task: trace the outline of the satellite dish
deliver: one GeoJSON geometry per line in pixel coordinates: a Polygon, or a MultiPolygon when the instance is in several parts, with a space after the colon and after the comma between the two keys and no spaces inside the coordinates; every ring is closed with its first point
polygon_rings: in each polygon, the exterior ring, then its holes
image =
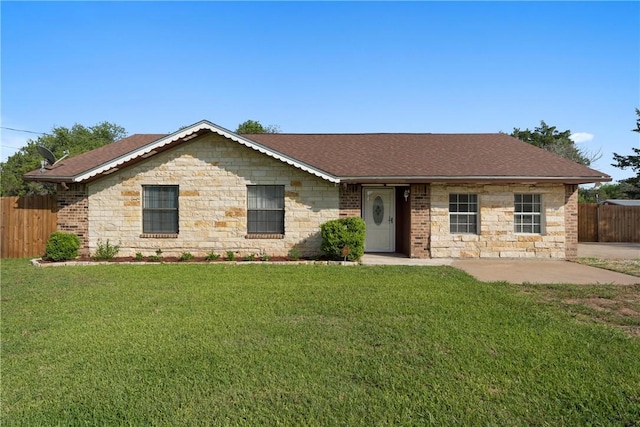
{"type": "Polygon", "coordinates": [[[54,165],[56,162],[55,156],[50,150],[43,146],[36,146],[37,150],[45,159],[49,165],[54,165]]]}
{"type": "Polygon", "coordinates": [[[53,166],[54,165],[58,162],[65,158],[69,155],[69,152],[70,151],[66,150],[64,155],[61,159],[57,160],[56,159],[54,154],[47,148],[43,146],[36,146],[37,151],[43,156],[49,166],[53,166]]]}

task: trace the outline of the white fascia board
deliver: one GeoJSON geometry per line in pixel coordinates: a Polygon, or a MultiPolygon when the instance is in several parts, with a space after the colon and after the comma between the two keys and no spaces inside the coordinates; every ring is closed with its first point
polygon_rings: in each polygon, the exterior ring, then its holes
{"type": "Polygon", "coordinates": [[[139,157],[148,156],[153,150],[161,148],[166,145],[188,137],[202,130],[207,130],[225,137],[247,147],[299,169],[333,183],[339,183],[340,179],[325,172],[283,154],[267,148],[249,139],[236,134],[226,129],[212,123],[206,120],[203,120],[195,124],[180,130],[131,152],[126,154],[77,176],[72,180],[75,182],[81,182],[112,169],[139,157]]]}

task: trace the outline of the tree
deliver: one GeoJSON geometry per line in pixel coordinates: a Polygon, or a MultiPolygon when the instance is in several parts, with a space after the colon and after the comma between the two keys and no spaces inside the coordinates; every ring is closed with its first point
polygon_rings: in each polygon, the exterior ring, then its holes
{"type": "Polygon", "coordinates": [[[617,199],[621,198],[621,184],[615,183],[608,183],[590,188],[579,188],[579,203],[595,203],[610,199],[617,199]]]}
{"type": "Polygon", "coordinates": [[[265,127],[258,121],[251,120],[247,120],[239,125],[235,132],[239,134],[249,134],[272,133],[280,133],[280,128],[276,125],[269,125],[265,127]]]}
{"type": "MultiPolygon", "coordinates": [[[[640,148],[632,148],[632,150],[635,154],[624,156],[618,154],[614,152],[613,157],[616,163],[611,165],[624,170],[629,167],[632,171],[636,172],[637,176],[625,179],[620,181],[622,193],[630,199],[640,199],[640,148]]],[[[640,109],[636,108],[636,128],[631,130],[634,132],[640,133],[640,109]]]]}
{"type": "Polygon", "coordinates": [[[6,162],[0,162],[0,196],[14,196],[54,194],[55,186],[47,183],[33,182],[27,182],[23,180],[22,175],[40,167],[42,159],[35,146],[46,146],[58,159],[63,156],[65,151],[69,150],[69,157],[97,148],[125,137],[126,133],[125,129],[117,125],[107,122],[103,122],[91,127],[86,127],[75,123],[71,129],[64,127],[54,127],[50,133],[39,137],[35,140],[28,140],[27,145],[8,158],[6,162]]]}
{"type": "Polygon", "coordinates": [[[560,156],[581,164],[588,166],[597,160],[601,157],[601,153],[591,153],[584,149],[579,148],[570,138],[571,132],[569,129],[562,132],[558,131],[556,127],[547,125],[544,121],[541,121],[540,126],[536,128],[532,131],[528,129],[522,130],[515,128],[511,134],[511,136],[560,156]]]}

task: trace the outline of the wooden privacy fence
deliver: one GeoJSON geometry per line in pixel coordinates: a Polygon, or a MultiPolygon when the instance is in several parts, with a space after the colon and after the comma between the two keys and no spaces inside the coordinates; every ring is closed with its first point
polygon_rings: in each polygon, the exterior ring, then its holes
{"type": "Polygon", "coordinates": [[[52,196],[28,196],[24,197],[2,197],[0,206],[2,219],[0,231],[1,235],[0,258],[18,258],[43,255],[47,241],[51,233],[56,230],[57,215],[56,210],[56,199],[52,196]]]}
{"type": "Polygon", "coordinates": [[[580,203],[578,206],[578,238],[579,242],[617,242],[640,243],[640,207],[636,207],[612,205],[604,205],[593,203],[580,203]]]}

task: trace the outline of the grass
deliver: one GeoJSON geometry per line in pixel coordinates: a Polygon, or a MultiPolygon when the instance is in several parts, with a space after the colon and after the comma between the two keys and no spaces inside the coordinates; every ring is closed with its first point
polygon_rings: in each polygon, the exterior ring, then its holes
{"type": "Polygon", "coordinates": [[[605,324],[622,330],[632,336],[640,337],[640,285],[625,286],[607,285],[595,285],[591,286],[577,285],[523,285],[523,292],[535,295],[538,300],[548,303],[569,314],[580,322],[605,324]]]}
{"type": "Polygon", "coordinates": [[[528,287],[480,282],[451,267],[370,267],[191,264],[33,268],[24,260],[2,260],[1,425],[313,425],[634,425],[640,418],[640,339],[607,324],[585,321],[547,297],[553,287],[538,295],[528,287]]]}
{"type": "Polygon", "coordinates": [[[640,277],[640,258],[627,260],[617,260],[605,259],[590,257],[577,258],[579,263],[595,267],[614,271],[638,277],[640,277]]]}

